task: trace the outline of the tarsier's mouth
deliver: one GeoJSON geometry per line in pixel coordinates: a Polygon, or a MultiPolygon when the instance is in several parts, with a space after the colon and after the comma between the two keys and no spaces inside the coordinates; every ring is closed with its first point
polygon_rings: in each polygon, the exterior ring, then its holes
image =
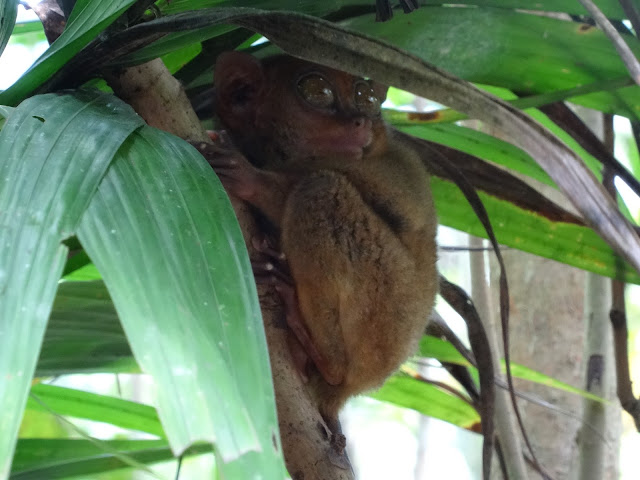
{"type": "Polygon", "coordinates": [[[365,136],[351,137],[342,136],[335,138],[325,139],[319,140],[315,139],[308,142],[308,144],[315,153],[321,155],[337,155],[357,158],[361,158],[365,152],[371,148],[373,144],[373,138],[371,134],[365,136]]]}
{"type": "Polygon", "coordinates": [[[369,128],[353,130],[345,134],[329,139],[325,142],[326,148],[332,150],[336,153],[352,156],[359,158],[373,146],[373,131],[369,128]]]}

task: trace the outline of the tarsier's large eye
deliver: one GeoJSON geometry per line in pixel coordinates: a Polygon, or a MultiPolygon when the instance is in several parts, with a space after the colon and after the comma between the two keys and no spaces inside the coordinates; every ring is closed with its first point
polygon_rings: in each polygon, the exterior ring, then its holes
{"type": "Polygon", "coordinates": [[[312,73],[303,77],[298,81],[297,88],[302,98],[314,107],[323,108],[331,107],[335,101],[335,95],[330,83],[323,77],[321,75],[312,73]]]}
{"type": "Polygon", "coordinates": [[[360,81],[356,83],[354,90],[356,108],[362,113],[366,115],[375,115],[379,113],[380,109],[380,101],[375,94],[373,89],[370,84],[365,81],[360,81]]]}

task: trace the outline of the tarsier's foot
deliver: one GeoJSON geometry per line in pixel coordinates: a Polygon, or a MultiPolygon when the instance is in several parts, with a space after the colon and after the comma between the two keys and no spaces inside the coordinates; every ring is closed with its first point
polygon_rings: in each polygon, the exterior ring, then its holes
{"type": "Polygon", "coordinates": [[[308,369],[314,364],[328,383],[334,384],[328,376],[328,361],[320,352],[312,340],[299,307],[298,299],[294,282],[289,271],[289,267],[283,254],[274,249],[265,238],[253,238],[251,244],[268,259],[263,262],[252,262],[257,282],[272,284],[280,296],[285,308],[286,321],[293,334],[289,342],[290,349],[294,362],[304,382],[308,381],[308,369]]]}
{"type": "Polygon", "coordinates": [[[330,443],[329,459],[332,464],[340,468],[347,470],[351,470],[351,464],[346,451],[346,437],[341,433],[334,433],[331,438],[330,443]]]}
{"type": "Polygon", "coordinates": [[[257,283],[272,285],[278,293],[284,306],[287,325],[291,330],[287,340],[294,364],[304,383],[308,381],[309,356],[299,338],[299,334],[308,337],[298,305],[298,301],[293,280],[291,277],[285,255],[281,252],[275,249],[266,236],[254,236],[251,241],[255,249],[263,256],[263,260],[252,261],[253,272],[257,283]]]}
{"type": "Polygon", "coordinates": [[[288,267],[285,262],[286,261],[286,257],[283,252],[275,249],[266,235],[255,235],[251,240],[251,242],[256,251],[274,260],[279,263],[282,263],[281,267],[288,269],[288,267]]]}
{"type": "Polygon", "coordinates": [[[342,432],[341,424],[337,418],[333,419],[325,417],[325,422],[331,431],[329,458],[330,462],[337,467],[347,470],[351,470],[351,464],[346,451],[346,446],[347,442],[345,436],[342,432]]]}

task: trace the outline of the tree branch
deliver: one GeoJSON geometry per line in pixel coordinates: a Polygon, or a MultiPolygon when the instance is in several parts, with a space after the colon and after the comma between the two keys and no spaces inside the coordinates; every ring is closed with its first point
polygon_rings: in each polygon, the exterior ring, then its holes
{"type": "MultiPolygon", "coordinates": [[[[628,341],[628,331],[625,301],[625,283],[619,280],[611,279],[611,308],[609,314],[609,318],[612,326],[615,366],[617,385],[617,394],[622,408],[630,414],[636,424],[636,429],[640,432],[640,401],[634,397],[629,366],[628,341]]],[[[613,199],[618,195],[614,183],[615,173],[610,166],[605,165],[603,172],[603,184],[613,199]]],[[[605,127],[608,127],[605,133],[606,146],[609,151],[613,151],[614,141],[612,119],[610,117],[609,121],[605,122],[605,127]]]]}

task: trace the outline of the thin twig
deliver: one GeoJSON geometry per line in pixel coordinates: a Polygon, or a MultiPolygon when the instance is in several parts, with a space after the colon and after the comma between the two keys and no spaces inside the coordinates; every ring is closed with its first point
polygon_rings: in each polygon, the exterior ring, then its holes
{"type": "MultiPolygon", "coordinates": [[[[628,331],[625,301],[625,283],[619,280],[611,279],[612,296],[609,317],[612,325],[617,389],[617,394],[622,407],[631,415],[636,425],[636,429],[640,431],[640,400],[636,399],[634,395],[630,376],[628,348],[628,331]]],[[[614,182],[614,173],[610,167],[605,165],[603,171],[603,184],[612,197],[616,200],[617,194],[614,182]]],[[[610,118],[605,123],[605,142],[607,147],[611,152],[614,143],[612,123],[610,118]]],[[[622,261],[617,261],[617,267],[622,268],[622,261]]]]}
{"type": "Polygon", "coordinates": [[[421,382],[432,385],[451,394],[456,397],[473,407],[475,407],[472,400],[464,394],[458,390],[451,386],[443,382],[430,379],[425,377],[418,372],[406,366],[402,367],[402,371],[406,373],[411,377],[421,382]]]}
{"type": "Polygon", "coordinates": [[[640,64],[631,50],[622,37],[611,23],[598,7],[594,4],[592,0],[579,0],[580,2],[593,18],[598,25],[612,42],[617,51],[634,81],[640,86],[640,64]]]}

